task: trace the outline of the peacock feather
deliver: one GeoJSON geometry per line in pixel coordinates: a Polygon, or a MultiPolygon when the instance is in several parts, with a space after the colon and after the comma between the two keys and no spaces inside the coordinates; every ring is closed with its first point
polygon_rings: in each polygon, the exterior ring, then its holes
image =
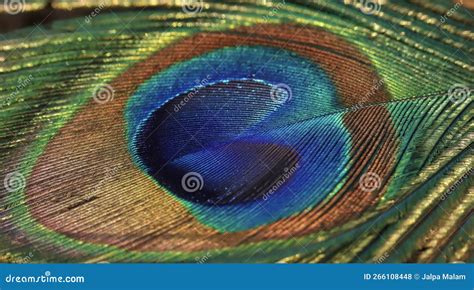
{"type": "Polygon", "coordinates": [[[0,18],[52,11],[41,23],[2,34],[0,38],[0,174],[3,184],[0,190],[0,260],[6,262],[319,262],[337,263],[358,262],[467,262],[473,260],[473,144],[474,14],[472,1],[373,0],[315,1],[133,1],[5,1],[0,18]],[[47,20],[60,12],[78,16],[56,21],[47,20]]]}

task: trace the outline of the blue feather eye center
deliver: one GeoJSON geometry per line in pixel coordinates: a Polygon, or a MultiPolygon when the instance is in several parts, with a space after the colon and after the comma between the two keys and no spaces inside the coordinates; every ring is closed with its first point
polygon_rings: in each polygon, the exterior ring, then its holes
{"type": "Polygon", "coordinates": [[[325,198],[345,174],[341,169],[347,161],[347,153],[350,147],[350,137],[341,120],[341,114],[330,114],[340,109],[334,85],[322,68],[312,61],[293,52],[270,47],[256,46],[241,46],[219,49],[177,64],[157,73],[141,85],[130,99],[125,112],[130,153],[135,163],[160,186],[176,197],[202,222],[220,231],[241,231],[286,217],[315,205],[325,198]],[[225,223],[229,219],[238,220],[238,223],[225,223]],[[259,209],[263,204],[266,210],[259,209]]]}
{"type": "MultiPolygon", "coordinates": [[[[283,142],[265,142],[258,137],[258,123],[277,109],[282,104],[271,98],[272,86],[256,80],[238,80],[219,83],[190,91],[175,98],[154,112],[144,125],[137,139],[137,151],[141,160],[148,170],[148,174],[181,198],[198,203],[214,205],[234,204],[262,199],[277,183],[281,186],[286,180],[278,182],[286,171],[296,166],[299,159],[297,153],[283,142]]],[[[263,131],[259,134],[270,134],[263,131]]]]}

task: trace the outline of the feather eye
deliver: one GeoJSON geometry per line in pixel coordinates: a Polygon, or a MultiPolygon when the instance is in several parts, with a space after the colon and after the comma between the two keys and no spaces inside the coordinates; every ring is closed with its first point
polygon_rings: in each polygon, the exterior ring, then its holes
{"type": "Polygon", "coordinates": [[[465,24],[471,21],[460,12],[450,22],[435,27],[427,15],[437,13],[433,7],[404,3],[384,3],[381,12],[350,3],[310,4],[280,2],[267,4],[207,4],[199,9],[168,7],[166,13],[149,10],[116,13],[98,12],[83,19],[53,22],[44,35],[28,30],[7,34],[0,51],[1,64],[0,157],[4,185],[0,196],[0,250],[13,255],[34,249],[36,261],[191,262],[205,255],[210,262],[450,262],[471,260],[469,249],[472,245],[472,96],[473,66],[455,52],[472,53],[472,31],[465,24]],[[410,27],[396,16],[402,14],[414,16],[410,27]]]}

